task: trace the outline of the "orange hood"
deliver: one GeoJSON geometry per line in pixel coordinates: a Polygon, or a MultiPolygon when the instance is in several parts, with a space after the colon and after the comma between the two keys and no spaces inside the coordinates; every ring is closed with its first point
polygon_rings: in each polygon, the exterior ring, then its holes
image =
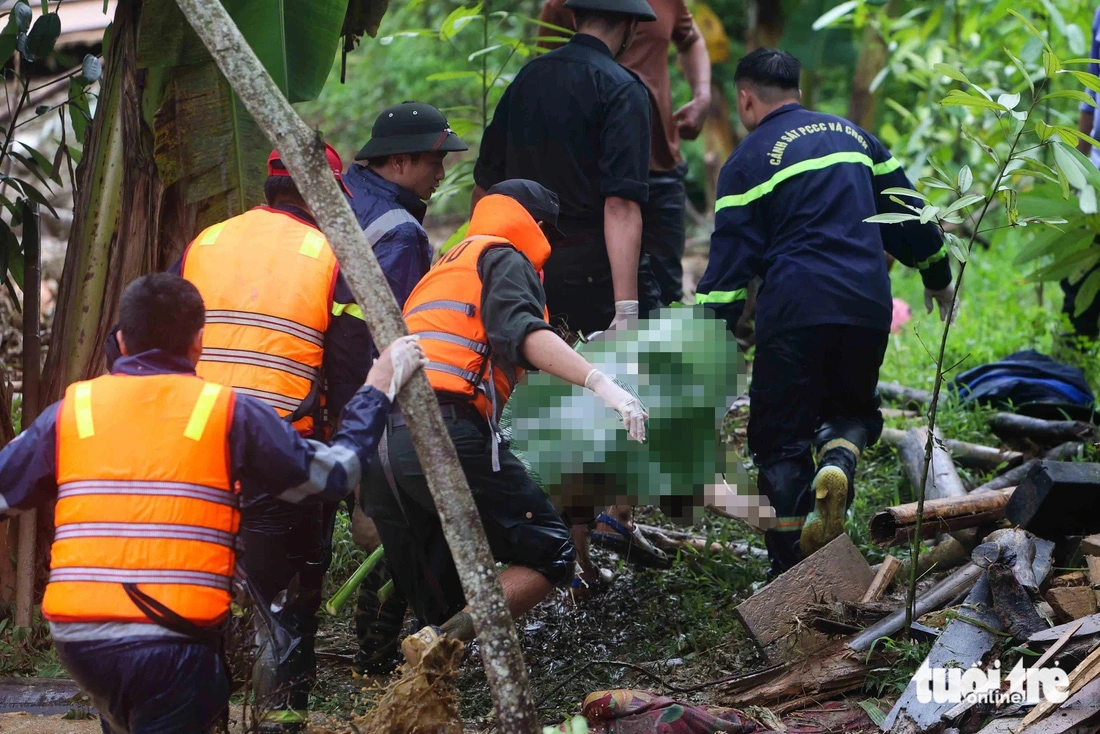
{"type": "Polygon", "coordinates": [[[482,198],[475,207],[466,236],[491,236],[503,238],[511,243],[531,261],[536,271],[541,271],[551,252],[550,244],[540,228],[529,212],[518,202],[510,197],[493,193],[482,198]]]}

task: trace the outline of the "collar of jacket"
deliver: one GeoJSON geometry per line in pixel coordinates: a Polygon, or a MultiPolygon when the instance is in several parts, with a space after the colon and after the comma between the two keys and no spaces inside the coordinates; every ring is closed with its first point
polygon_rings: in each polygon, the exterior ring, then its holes
{"type": "Polygon", "coordinates": [[[397,184],[387,180],[366,166],[353,162],[344,178],[360,184],[375,196],[392,200],[404,208],[422,224],[426,212],[427,204],[417,197],[415,193],[397,184]]]}
{"type": "Polygon", "coordinates": [[[614,58],[612,53],[608,46],[600,39],[589,34],[579,32],[574,34],[569,43],[583,46],[591,48],[605,55],[609,58],[614,58]]]}
{"type": "Polygon", "coordinates": [[[173,374],[180,374],[195,375],[195,368],[187,358],[171,354],[162,350],[154,349],[134,355],[121,357],[114,362],[111,372],[117,375],[142,376],[173,374]]]}
{"type": "Polygon", "coordinates": [[[796,102],[792,102],[778,108],[769,113],[762,119],[758,125],[758,127],[776,117],[791,111],[803,109],[802,105],[796,102]]]}
{"type": "Polygon", "coordinates": [[[320,228],[313,216],[309,212],[302,208],[290,205],[270,206],[265,204],[255,208],[286,214],[304,223],[317,229],[321,229],[320,228]]]}
{"type": "Polygon", "coordinates": [[[541,271],[551,253],[551,247],[546,237],[529,212],[513,198],[504,195],[494,194],[483,197],[474,209],[467,232],[467,237],[476,236],[492,236],[506,239],[528,258],[534,266],[536,271],[541,271]]]}

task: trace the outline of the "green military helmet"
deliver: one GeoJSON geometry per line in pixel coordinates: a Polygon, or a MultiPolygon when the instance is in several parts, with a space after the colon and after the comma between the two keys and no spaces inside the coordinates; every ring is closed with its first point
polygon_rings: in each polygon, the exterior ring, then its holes
{"type": "Polygon", "coordinates": [[[468,146],[450,129],[447,119],[440,110],[429,104],[407,101],[383,110],[374,123],[371,140],[355,156],[356,161],[391,155],[436,152],[454,152],[468,150],[468,146]]]}
{"type": "Polygon", "coordinates": [[[573,10],[585,10],[595,12],[612,13],[637,17],[641,21],[655,21],[657,17],[654,11],[646,0],[568,0],[564,3],[564,7],[573,10]]]}

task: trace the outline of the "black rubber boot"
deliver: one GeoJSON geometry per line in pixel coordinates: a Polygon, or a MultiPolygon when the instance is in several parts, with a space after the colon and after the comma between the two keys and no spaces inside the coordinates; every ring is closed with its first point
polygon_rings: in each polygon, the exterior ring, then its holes
{"type": "Polygon", "coordinates": [[[395,591],[391,591],[389,597],[383,602],[379,602],[379,592],[391,578],[388,567],[383,560],[363,582],[359,588],[355,618],[356,632],[360,648],[356,656],[354,668],[359,674],[374,675],[388,674],[396,668],[400,661],[399,645],[407,606],[407,601],[395,591]]]}

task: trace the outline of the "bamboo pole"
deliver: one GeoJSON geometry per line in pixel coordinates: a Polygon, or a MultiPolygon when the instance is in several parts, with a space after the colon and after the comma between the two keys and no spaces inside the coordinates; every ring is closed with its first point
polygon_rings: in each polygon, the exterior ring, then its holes
{"type": "MultiPolygon", "coordinates": [[[[926,538],[963,529],[984,525],[1004,518],[1004,511],[1015,487],[992,492],[972,493],[965,496],[930,500],[925,502],[920,536],[926,538]]],[[[884,548],[912,541],[917,513],[917,503],[913,502],[883,509],[874,515],[869,524],[869,532],[871,540],[884,548]]]]}
{"type": "MultiPolygon", "coordinates": [[[[25,264],[23,302],[23,378],[24,388],[22,406],[21,429],[25,431],[37,417],[41,363],[40,358],[40,331],[41,265],[37,202],[27,200],[23,207],[23,240],[25,264]]],[[[36,568],[36,535],[37,511],[31,508],[19,517],[18,553],[15,599],[15,624],[20,627],[29,627],[32,622],[36,568]]]]}
{"type": "MultiPolygon", "coordinates": [[[[1017,465],[1024,460],[1025,456],[1022,452],[1002,449],[950,439],[945,439],[944,445],[954,461],[960,465],[990,471],[995,470],[1005,465],[1012,467],[1017,465]]],[[[883,428],[881,439],[886,445],[899,446],[905,435],[905,431],[892,428],[883,428]]],[[[882,413],[886,416],[886,408],[882,413]]]]}
{"type": "MultiPolygon", "coordinates": [[[[408,333],[398,306],[368,242],[325,159],[321,139],[303,123],[264,68],[221,3],[204,0],[177,0],[178,5],[243,104],[277,149],[338,258],[344,275],[363,311],[367,325],[380,349],[408,333]]],[[[493,697],[498,727],[504,734],[538,732],[539,727],[517,634],[498,578],[481,521],[433,391],[422,370],[403,389],[399,397],[411,436],[422,466],[474,620],[486,674],[493,697]]]]}

